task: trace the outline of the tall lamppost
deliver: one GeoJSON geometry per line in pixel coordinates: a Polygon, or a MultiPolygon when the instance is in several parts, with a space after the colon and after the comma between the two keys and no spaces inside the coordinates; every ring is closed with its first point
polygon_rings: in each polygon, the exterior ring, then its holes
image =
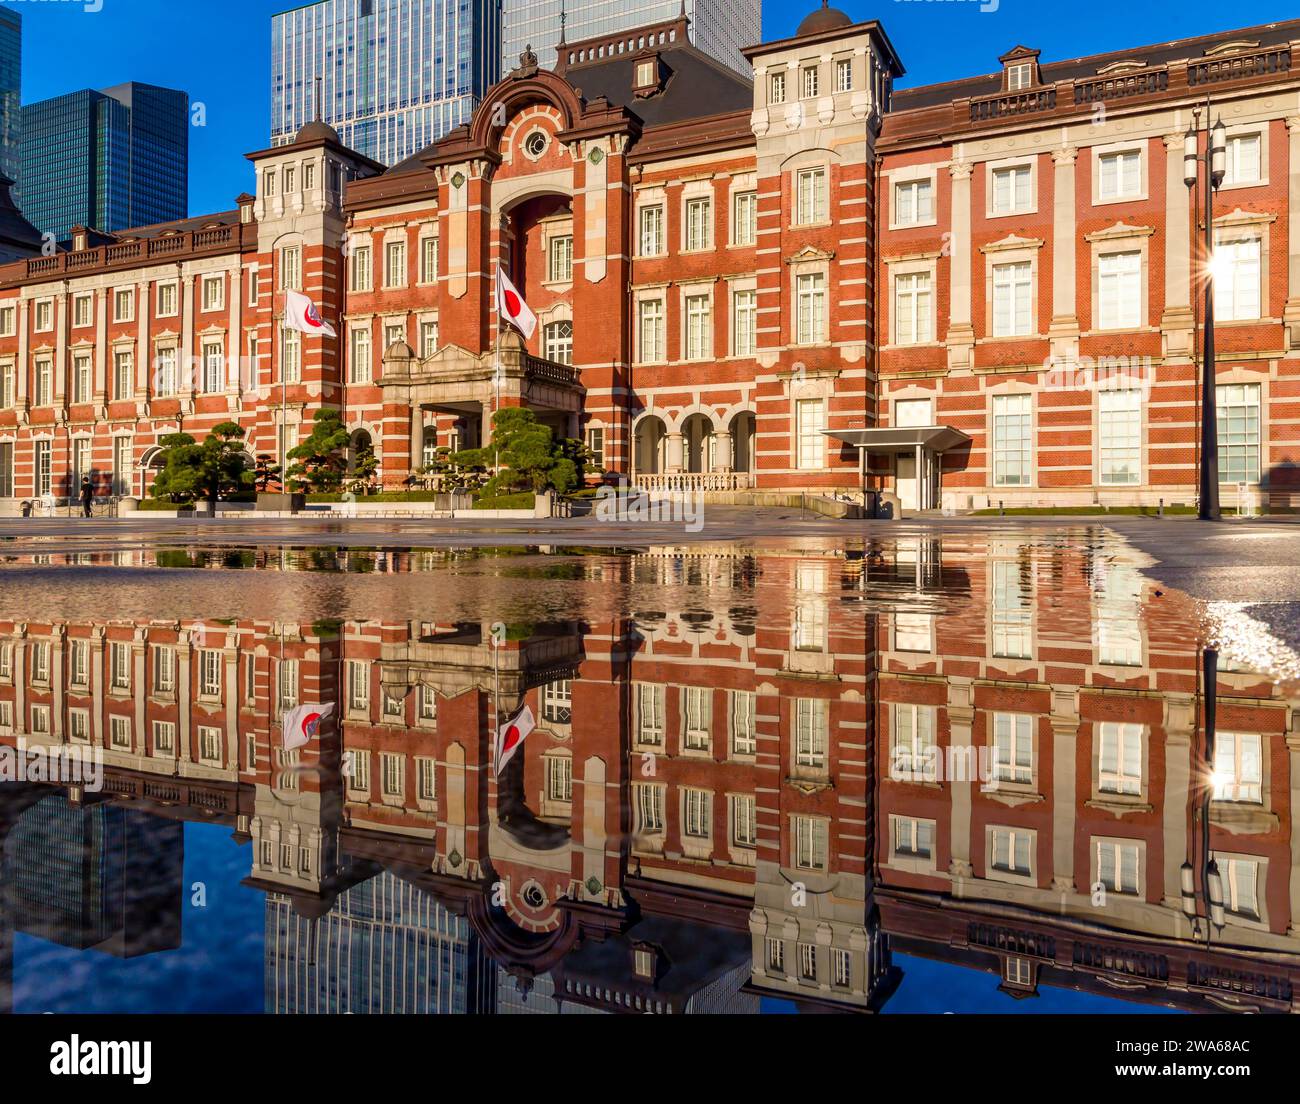
{"type": "Polygon", "coordinates": [[[1205,165],[1204,248],[1204,314],[1201,393],[1201,436],[1199,474],[1200,484],[1198,515],[1200,520],[1218,520],[1220,516],[1217,453],[1217,414],[1214,325],[1213,234],[1213,196],[1223,181],[1226,167],[1226,129],[1220,118],[1211,128],[1208,96],[1205,107],[1206,139],[1206,154],[1199,155],[1199,107],[1193,109],[1194,121],[1185,136],[1184,179],[1190,193],[1197,183],[1200,165],[1205,165]]]}
{"type": "MultiPolygon", "coordinates": [[[[1205,939],[1208,946],[1212,928],[1221,931],[1226,921],[1222,877],[1210,846],[1210,814],[1215,786],[1214,770],[1217,726],[1217,688],[1218,654],[1216,649],[1204,648],[1202,655],[1203,714],[1202,723],[1204,737],[1202,762],[1197,777],[1200,799],[1194,813],[1194,827],[1200,830],[1202,873],[1202,890],[1205,906],[1205,939]]],[[[1191,923],[1195,935],[1199,922],[1195,869],[1189,857],[1180,870],[1182,908],[1191,923]]],[[[1196,850],[1193,842],[1190,850],[1196,850]]]]}

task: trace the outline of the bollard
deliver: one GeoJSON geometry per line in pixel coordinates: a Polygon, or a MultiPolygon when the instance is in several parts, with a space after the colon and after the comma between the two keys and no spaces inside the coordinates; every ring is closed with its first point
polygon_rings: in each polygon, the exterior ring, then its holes
{"type": "Polygon", "coordinates": [[[1158,512],[1157,516],[1163,519],[1164,502],[1163,498],[1159,498],[1158,512]]]}
{"type": "Polygon", "coordinates": [[[1003,500],[999,500],[999,517],[1005,517],[1005,513],[1004,504],[1003,500]]]}

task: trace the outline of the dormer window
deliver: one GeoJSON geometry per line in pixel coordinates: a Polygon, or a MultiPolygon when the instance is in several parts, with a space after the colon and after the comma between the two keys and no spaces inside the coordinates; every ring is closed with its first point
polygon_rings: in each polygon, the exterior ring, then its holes
{"type": "Polygon", "coordinates": [[[1006,71],[1007,75],[1007,87],[1009,91],[1021,90],[1030,87],[1032,83],[1032,63],[1022,63],[1008,66],[1006,71]]]}
{"type": "Polygon", "coordinates": [[[1016,92],[1031,88],[1039,84],[1038,63],[1039,51],[1020,45],[998,58],[1004,67],[1004,89],[1008,92],[1016,92]]]}
{"type": "Polygon", "coordinates": [[[657,53],[635,59],[633,72],[634,78],[634,94],[639,97],[649,96],[659,91],[663,87],[665,72],[657,53]]]}
{"type": "Polygon", "coordinates": [[[636,68],[636,87],[639,89],[647,87],[655,82],[655,68],[654,61],[651,59],[638,62],[636,68]]]}

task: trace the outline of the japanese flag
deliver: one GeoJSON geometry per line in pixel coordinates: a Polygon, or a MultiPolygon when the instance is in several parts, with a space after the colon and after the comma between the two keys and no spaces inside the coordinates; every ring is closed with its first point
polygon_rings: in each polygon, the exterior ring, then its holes
{"type": "Polygon", "coordinates": [[[495,749],[496,774],[500,775],[509,761],[535,726],[535,720],[530,708],[526,704],[521,711],[513,718],[500,725],[496,734],[495,749]]]}
{"type": "Polygon", "coordinates": [[[316,705],[299,705],[283,714],[281,725],[282,741],[285,750],[291,750],[304,746],[318,733],[321,723],[332,711],[334,707],[333,702],[316,705]]]}
{"type": "Polygon", "coordinates": [[[496,280],[497,307],[500,318],[510,322],[522,333],[525,339],[530,339],[536,328],[537,318],[512,283],[502,272],[498,265],[496,280]]]}
{"type": "Polygon", "coordinates": [[[285,304],[284,327],[304,333],[336,337],[336,331],[322,319],[312,300],[304,294],[290,289],[285,289],[285,304]]]}

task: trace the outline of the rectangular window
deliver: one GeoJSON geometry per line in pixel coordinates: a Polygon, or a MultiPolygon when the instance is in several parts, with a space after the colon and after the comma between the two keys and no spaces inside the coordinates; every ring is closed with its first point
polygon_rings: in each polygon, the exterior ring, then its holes
{"type": "Polygon", "coordinates": [[[349,788],[355,791],[370,792],[370,751],[361,750],[345,753],[345,767],[349,772],[349,788]]]}
{"type": "Polygon", "coordinates": [[[363,383],[371,380],[371,334],[368,327],[359,327],[351,331],[351,352],[349,378],[351,383],[363,383]]]}
{"type": "Polygon", "coordinates": [[[1142,747],[1143,725],[1117,722],[1102,722],[1099,727],[1098,770],[1098,790],[1104,793],[1131,796],[1141,795],[1142,787],[1142,747]]]}
{"type": "Polygon", "coordinates": [[[664,686],[657,684],[639,684],[638,692],[637,740],[641,745],[662,746],[664,733],[665,703],[666,695],[664,686]]]}
{"type": "Polygon", "coordinates": [[[894,747],[891,764],[891,778],[902,781],[937,781],[934,757],[934,709],[930,707],[896,702],[892,708],[893,716],[894,747]]]}
{"type": "Polygon", "coordinates": [[[653,363],[664,360],[665,335],[665,326],[663,302],[661,299],[644,299],[639,301],[638,338],[640,361],[644,363],[653,363]]]}
{"type": "Polygon", "coordinates": [[[1142,395],[1138,389],[1114,391],[1101,391],[1098,397],[1099,479],[1103,485],[1138,485],[1141,479],[1142,395]]]}
{"type": "Polygon", "coordinates": [[[769,973],[778,974],[784,974],[784,943],[782,939],[768,936],[766,940],[767,962],[767,969],[769,973]]]}
{"type": "Polygon", "coordinates": [[[691,295],[685,297],[684,303],[686,319],[686,338],[685,357],[689,360],[703,360],[711,354],[711,316],[709,296],[705,295],[691,295]]]}
{"type": "Polygon", "coordinates": [[[799,942],[797,945],[799,961],[800,979],[816,982],[817,978],[816,944],[799,942]]]}
{"type": "Polygon", "coordinates": [[[1029,581],[1023,577],[1020,563],[1009,560],[999,560],[992,563],[992,615],[991,620],[992,650],[995,657],[1029,659],[1032,654],[1032,594],[1029,581]]]}
{"type": "Polygon", "coordinates": [[[1237,803],[1258,804],[1262,803],[1262,778],[1263,738],[1260,734],[1220,732],[1216,734],[1213,780],[1214,800],[1237,803]]]}
{"type": "Polygon", "coordinates": [[[1250,320],[1261,318],[1261,240],[1257,237],[1236,240],[1220,240],[1216,243],[1213,267],[1215,319],[1219,321],[1250,320]]]}
{"type": "Polygon", "coordinates": [[[89,686],[90,666],[90,654],[89,641],[82,639],[74,639],[69,642],[69,682],[72,687],[83,688],[89,686]]]}
{"type": "Polygon", "coordinates": [[[549,282],[567,283],[572,281],[573,267],[573,235],[559,235],[551,238],[548,243],[547,264],[547,278],[549,282]]]}
{"type": "Polygon", "coordinates": [[[302,378],[302,335],[300,331],[290,329],[286,327],[281,330],[282,341],[281,360],[281,373],[284,383],[300,383],[302,378]]]}
{"type": "Polygon", "coordinates": [[[803,225],[827,222],[828,218],[827,174],[826,168],[819,167],[801,170],[797,173],[796,224],[803,225]]]}
{"type": "Polygon", "coordinates": [[[1031,429],[1031,395],[994,395],[992,408],[993,430],[993,481],[996,486],[1029,486],[1032,452],[1031,429]]]}
{"type": "Polygon", "coordinates": [[[658,256],[664,254],[664,208],[661,204],[651,206],[644,206],[639,209],[639,247],[641,256],[658,256]]]}
{"type": "Polygon", "coordinates": [[[819,93],[819,68],[815,66],[806,66],[801,71],[801,94],[804,99],[816,97],[819,93]]]}
{"type": "Polygon", "coordinates": [[[420,324],[421,357],[426,359],[434,355],[438,351],[439,335],[438,320],[424,320],[420,324]]]}
{"type": "Polygon", "coordinates": [[[1138,893],[1139,885],[1140,848],[1136,842],[1098,840],[1096,844],[1097,878],[1110,892],[1133,895],[1138,893]]]}
{"type": "Polygon", "coordinates": [[[1007,87],[1009,91],[1017,91],[1030,87],[1032,80],[1032,65],[1028,63],[1007,66],[1007,87]]]}
{"type": "Polygon", "coordinates": [[[794,850],[793,861],[796,868],[810,870],[825,870],[828,863],[828,822],[823,819],[804,816],[794,816],[794,850]]]}
{"type": "Polygon", "coordinates": [[[218,393],[223,390],[224,362],[224,351],[222,343],[217,341],[203,343],[203,369],[202,390],[206,393],[218,393]]]}
{"type": "Polygon", "coordinates": [[[600,471],[605,469],[605,431],[603,427],[597,426],[592,426],[587,428],[585,442],[590,464],[600,471]]]}
{"type": "Polygon", "coordinates": [[[695,198],[687,201],[685,211],[686,235],[685,250],[702,250],[710,247],[712,238],[711,223],[711,200],[707,198],[695,198]]]}
{"type": "Polygon", "coordinates": [[[202,279],[202,308],[204,312],[220,310],[224,305],[224,293],[225,281],[223,276],[207,276],[202,279]]]}
{"type": "Polygon", "coordinates": [[[1105,201],[1122,198],[1135,198],[1141,196],[1141,153],[1137,150],[1098,155],[1098,199],[1105,201]]]}
{"type": "Polygon", "coordinates": [[[786,98],[786,73],[782,71],[771,74],[769,81],[769,104],[776,105],[784,103],[786,98]]]}
{"type": "Polygon", "coordinates": [[[436,692],[433,686],[421,683],[418,690],[418,715],[421,720],[435,720],[437,715],[437,701],[436,692]]]}
{"type": "Polygon", "coordinates": [[[253,307],[258,306],[259,296],[259,267],[256,265],[250,265],[247,270],[247,279],[246,283],[247,289],[246,305],[253,307]]]}
{"type": "Polygon", "coordinates": [[[372,252],[370,246],[356,246],[352,248],[351,261],[351,290],[355,292],[367,292],[372,290],[372,252]]]}
{"type": "Polygon", "coordinates": [[[991,864],[994,869],[1020,877],[1030,877],[1032,873],[1032,846],[1035,838],[1029,830],[1015,828],[993,827],[991,834],[991,864]]]}
{"type": "Polygon", "coordinates": [[[45,641],[36,641],[32,643],[31,654],[31,679],[33,683],[48,684],[50,679],[50,644],[45,641]]]}
{"type": "Polygon", "coordinates": [[[731,823],[731,841],[734,846],[751,848],[755,846],[757,837],[756,826],[755,799],[753,795],[730,795],[731,823]]]}
{"type": "Polygon", "coordinates": [[[739,246],[751,246],[756,243],[757,227],[757,193],[752,191],[737,192],[732,199],[732,229],[731,244],[739,246]]]}
{"type": "Polygon", "coordinates": [[[849,988],[851,984],[851,960],[849,951],[837,948],[832,949],[833,983],[837,988],[849,988]]]}
{"type": "Polygon", "coordinates": [[[52,489],[52,442],[48,440],[38,440],[35,444],[35,491],[38,496],[45,496],[50,494],[52,489]]]}
{"type": "Polygon", "coordinates": [[[895,816],[891,817],[893,830],[893,853],[897,858],[928,860],[933,857],[934,845],[935,822],[911,817],[895,816]]]}
{"type": "Polygon", "coordinates": [[[1225,909],[1233,915],[1256,921],[1260,916],[1258,894],[1259,870],[1260,862],[1246,859],[1226,859],[1220,865],[1225,891],[1225,909]]]}
{"type": "Polygon", "coordinates": [[[201,726],[198,730],[200,760],[205,763],[220,764],[222,757],[221,749],[222,741],[221,729],[215,727],[201,726]]]}
{"type": "Polygon", "coordinates": [[[134,320],[134,291],[127,289],[114,291],[114,322],[128,322],[134,320]]]}
{"type": "Polygon", "coordinates": [[[300,246],[285,246],[280,253],[280,289],[302,290],[302,255],[300,246]]]}
{"type": "MultiPolygon", "coordinates": [[[[154,386],[155,394],[160,397],[170,396],[176,394],[178,389],[178,350],[173,346],[159,348],[157,353],[154,386]]],[[[87,375],[89,371],[89,364],[87,364],[87,375]]]]}
{"type": "Polygon", "coordinates": [[[573,324],[569,321],[564,320],[547,324],[543,329],[543,357],[556,363],[569,365],[573,364],[573,324]]]}
{"type": "Polygon", "coordinates": [[[929,653],[933,651],[933,615],[899,610],[893,614],[894,650],[922,653],[929,653]]]}
{"type": "Polygon", "coordinates": [[[1261,181],[1261,136],[1257,134],[1232,136],[1227,139],[1225,184],[1234,185],[1257,183],[1261,181]]]}
{"type": "Polygon", "coordinates": [[[1226,384],[1217,386],[1218,476],[1220,483],[1258,483],[1260,478],[1260,384],[1226,384]]]}
{"type": "Polygon", "coordinates": [[[842,92],[851,91],[853,87],[852,68],[851,59],[841,59],[836,61],[836,92],[842,92]]]}
{"type": "Polygon", "coordinates": [[[1030,261],[992,265],[993,299],[993,337],[1028,336],[1033,329],[1032,268],[1030,261]]]}
{"type": "Polygon", "coordinates": [[[664,811],[665,787],[657,784],[639,783],[633,785],[634,795],[634,806],[636,813],[636,830],[642,833],[655,833],[662,832],[664,828],[664,811]]]}
{"type": "Polygon", "coordinates": [[[113,437],[113,454],[112,493],[117,496],[123,496],[131,493],[133,482],[133,439],[126,436],[113,437]]]}
{"type": "Polygon", "coordinates": [[[420,243],[420,274],[419,279],[421,284],[431,284],[436,282],[438,273],[439,239],[435,237],[424,237],[420,243]]]}
{"type": "Polygon", "coordinates": [[[381,757],[381,786],[383,795],[390,797],[400,797],[404,792],[404,757],[395,754],[383,753],[381,757]]]}
{"type": "Polygon", "coordinates": [[[1002,215],[1028,212],[1033,208],[1032,183],[1032,167],[1027,165],[997,169],[992,172],[992,214],[1002,215]]]}
{"type": "Polygon", "coordinates": [[[417,796],[419,801],[428,802],[436,801],[435,760],[427,757],[416,757],[417,773],[417,796]]]}
{"type": "Polygon", "coordinates": [[[153,736],[153,750],[155,754],[170,754],[174,752],[176,727],[173,722],[161,721],[154,721],[152,726],[153,736]]]}
{"type": "Polygon", "coordinates": [[[53,329],[53,300],[38,300],[35,305],[34,322],[34,328],[36,332],[46,332],[53,329]]]}
{"type": "Polygon", "coordinates": [[[153,651],[153,688],[155,693],[172,693],[175,689],[176,650],[169,646],[156,646],[153,651]]]}
{"type": "Polygon", "coordinates": [[[896,226],[906,226],[924,224],[934,221],[933,184],[929,179],[896,183],[894,187],[894,217],[896,226]]]}
{"type": "Polygon", "coordinates": [[[819,470],[824,467],[825,459],[825,400],[818,398],[798,400],[796,404],[796,445],[797,467],[802,470],[819,470]]]}
{"type": "Polygon", "coordinates": [[[732,353],[736,356],[753,356],[756,348],[756,292],[752,290],[738,290],[733,292],[732,301],[732,353]]]}
{"type": "Polygon", "coordinates": [[[824,700],[800,698],[795,702],[795,732],[794,745],[796,765],[820,771],[825,770],[827,763],[827,704],[824,700]]]}
{"type": "Polygon", "coordinates": [[[706,751],[710,748],[711,728],[711,688],[687,687],[684,693],[683,745],[684,749],[706,751]]]}
{"type": "Polygon", "coordinates": [[[928,342],[932,340],[931,274],[927,272],[897,274],[894,281],[895,337],[896,343],[902,345],[928,342]]]}
{"type": "Polygon", "coordinates": [[[1131,329],[1142,325],[1142,260],[1140,251],[1104,254],[1098,257],[1098,328],[1103,329],[1131,329]]]}
{"type": "Polygon", "coordinates": [[[89,353],[79,353],[73,355],[72,378],[72,403],[77,404],[83,404],[91,401],[91,389],[92,361],[89,353]]]}
{"type": "Polygon", "coordinates": [[[0,442],[0,497],[12,497],[14,492],[14,442],[0,442]]]}
{"type": "Polygon", "coordinates": [[[132,728],[130,718],[113,714],[110,718],[110,745],[116,749],[130,749],[132,745],[132,728]]]}
{"type": "Polygon", "coordinates": [[[542,715],[544,721],[553,724],[568,725],[572,720],[572,680],[565,679],[546,683],[542,689],[542,715]]]}
{"type": "Polygon", "coordinates": [[[16,367],[12,364],[0,365],[0,409],[9,409],[15,405],[16,395],[15,385],[16,377],[16,367]]]}
{"type": "MultiPolygon", "coordinates": [[[[93,315],[93,301],[92,296],[87,294],[74,297],[73,304],[73,327],[86,327],[92,325],[93,315]]],[[[6,325],[0,323],[0,331],[7,335],[10,331],[6,325]]],[[[160,297],[162,288],[169,285],[160,285],[160,297]]],[[[160,307],[159,314],[163,313],[160,307]]],[[[13,308],[5,308],[10,311],[13,308]]],[[[174,289],[175,285],[170,285],[174,289]]]]}
{"type": "Polygon", "coordinates": [[[385,286],[390,288],[403,287],[406,283],[406,244],[403,240],[385,243],[385,286]]]}
{"type": "Polygon", "coordinates": [[[548,800],[567,803],[572,801],[572,758],[567,756],[549,756],[544,759],[546,770],[546,791],[548,800]]]}
{"type": "Polygon", "coordinates": [[[50,731],[50,710],[48,706],[40,705],[33,705],[31,712],[31,732],[36,735],[47,735],[50,731]]]}
{"type": "Polygon", "coordinates": [[[13,336],[16,332],[16,308],[12,306],[0,307],[0,336],[13,336]]]}
{"type": "Polygon", "coordinates": [[[733,690],[729,692],[730,704],[730,725],[731,755],[736,756],[753,756],[756,752],[755,696],[753,692],[733,690]]]}
{"type": "Polygon", "coordinates": [[[993,778],[995,782],[1007,782],[1019,785],[1029,785],[1033,778],[1033,717],[1025,714],[995,713],[993,717],[993,778]]]}
{"type": "Polygon", "coordinates": [[[119,351],[114,354],[114,397],[119,400],[130,399],[134,390],[134,372],[133,353],[129,351],[119,351]]]}
{"type": "Polygon", "coordinates": [[[222,689],[222,652],[210,649],[200,650],[200,694],[205,697],[220,697],[222,689]]]}
{"type": "Polygon", "coordinates": [[[292,709],[299,704],[299,661],[295,659],[285,659],[280,661],[277,668],[278,680],[278,703],[281,711],[292,709]]]}
{"type": "Polygon", "coordinates": [[[87,743],[90,738],[90,719],[88,711],[81,709],[70,709],[69,714],[69,737],[72,742],[87,743]]]}
{"type": "Polygon", "coordinates": [[[798,275],[796,279],[796,343],[802,345],[818,344],[827,340],[826,325],[827,320],[825,274],[818,272],[798,275]]]}
{"type": "Polygon", "coordinates": [[[43,358],[36,361],[35,369],[35,386],[34,405],[39,406],[47,406],[53,404],[53,364],[51,360],[43,358]]]}
{"type": "Polygon", "coordinates": [[[348,661],[348,680],[349,708],[356,711],[366,711],[369,707],[369,665],[360,661],[348,661]]]}

